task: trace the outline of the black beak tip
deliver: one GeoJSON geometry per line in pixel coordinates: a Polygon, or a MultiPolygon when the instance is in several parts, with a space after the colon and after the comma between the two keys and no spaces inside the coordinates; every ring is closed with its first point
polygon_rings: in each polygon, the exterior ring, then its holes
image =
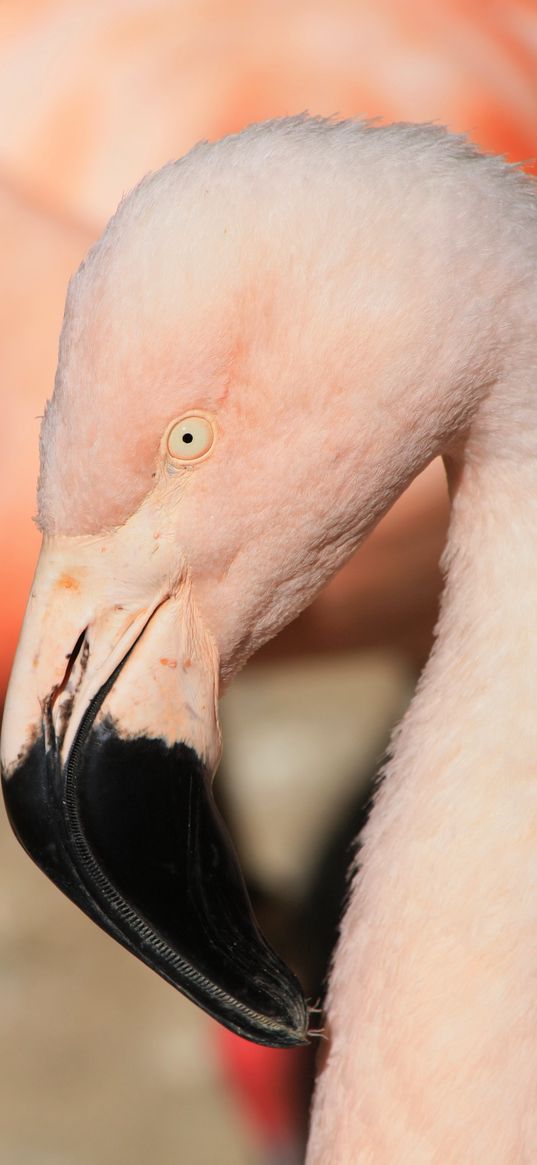
{"type": "Polygon", "coordinates": [[[65,766],[59,765],[54,749],[46,750],[43,735],[34,742],[13,774],[3,781],[6,806],[13,829],[30,856],[64,893],[111,935],[220,1022],[246,1038],[272,1047],[290,1047],[307,1043],[308,1011],[299,982],[262,937],[254,918],[235,852],[214,803],[209,778],[197,754],[183,743],[168,747],[161,739],[120,738],[111,722],[105,720],[78,737],[65,766]]]}

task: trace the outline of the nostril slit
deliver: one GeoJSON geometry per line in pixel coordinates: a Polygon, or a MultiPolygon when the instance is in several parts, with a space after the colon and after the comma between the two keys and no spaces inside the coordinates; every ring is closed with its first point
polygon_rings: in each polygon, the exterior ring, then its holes
{"type": "MultiPolygon", "coordinates": [[[[57,700],[67,686],[76,662],[83,648],[86,638],[87,626],[79,636],[72,650],[67,657],[68,663],[62,680],[56,685],[51,690],[48,702],[49,709],[51,712],[57,700]]],[[[82,666],[82,670],[85,670],[89,649],[86,642],[86,649],[81,662],[82,666]]]]}

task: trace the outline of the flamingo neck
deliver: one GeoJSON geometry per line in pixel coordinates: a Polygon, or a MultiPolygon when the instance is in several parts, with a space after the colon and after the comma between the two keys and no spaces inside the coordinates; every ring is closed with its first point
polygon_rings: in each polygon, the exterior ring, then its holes
{"type": "Polygon", "coordinates": [[[396,735],[393,755],[362,842],[350,903],[343,923],[328,999],[331,1051],[317,1087],[308,1164],[392,1165],[406,1160],[415,1165],[459,1165],[463,1161],[487,1161],[487,1165],[537,1160],[537,992],[537,721],[534,694],[537,660],[537,461],[529,450],[484,458],[469,452],[463,464],[448,466],[454,505],[445,560],[447,579],[435,646],[412,705],[396,735]]]}
{"type": "Polygon", "coordinates": [[[399,752],[416,733],[429,742],[435,724],[440,771],[452,772],[454,762],[442,753],[446,741],[459,737],[458,771],[482,771],[486,755],[494,770],[534,771],[535,745],[533,687],[537,673],[537,507],[537,460],[509,460],[468,460],[461,466],[447,465],[453,500],[449,534],[444,559],[446,581],[435,647],[421,681],[415,703],[394,758],[400,768],[399,752]],[[431,727],[426,731],[420,715],[426,709],[431,727]]]}

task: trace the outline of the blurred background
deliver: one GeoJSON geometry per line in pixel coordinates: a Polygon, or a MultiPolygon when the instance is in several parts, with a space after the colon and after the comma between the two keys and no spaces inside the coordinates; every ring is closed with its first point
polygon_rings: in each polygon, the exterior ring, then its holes
{"type": "MultiPolygon", "coordinates": [[[[533,170],[537,146],[537,6],[534,0],[256,0],[0,0],[0,390],[2,394],[0,521],[0,694],[4,693],[40,539],[32,522],[38,459],[39,419],[52,388],[66,283],[123,195],[145,172],[188,150],[197,140],[237,131],[251,121],[308,110],[315,114],[439,122],[533,170]]],[[[28,862],[1,818],[0,831],[0,1165],[176,1165],[299,1165],[314,1064],[312,1054],[265,1052],[225,1033],[87,922],[28,862]]],[[[266,933],[295,968],[313,1000],[319,999],[345,891],[345,871],[375,773],[430,647],[440,585],[439,560],[448,518],[442,467],[435,463],[408,491],[362,549],[305,614],[254,660],[221,703],[225,748],[218,788],[266,933]]]]}

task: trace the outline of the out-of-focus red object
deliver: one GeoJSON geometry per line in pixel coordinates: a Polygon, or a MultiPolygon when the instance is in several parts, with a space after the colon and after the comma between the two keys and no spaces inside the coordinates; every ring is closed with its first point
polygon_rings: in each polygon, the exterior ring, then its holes
{"type": "Polygon", "coordinates": [[[265,1048],[251,1043],[219,1026],[214,1029],[217,1050],[225,1069],[228,1082],[235,1093],[247,1122],[260,1145],[276,1155],[277,1151],[287,1152],[296,1147],[304,1113],[304,1097],[300,1082],[303,1077],[309,1048],[297,1048],[289,1050],[265,1048]]]}

